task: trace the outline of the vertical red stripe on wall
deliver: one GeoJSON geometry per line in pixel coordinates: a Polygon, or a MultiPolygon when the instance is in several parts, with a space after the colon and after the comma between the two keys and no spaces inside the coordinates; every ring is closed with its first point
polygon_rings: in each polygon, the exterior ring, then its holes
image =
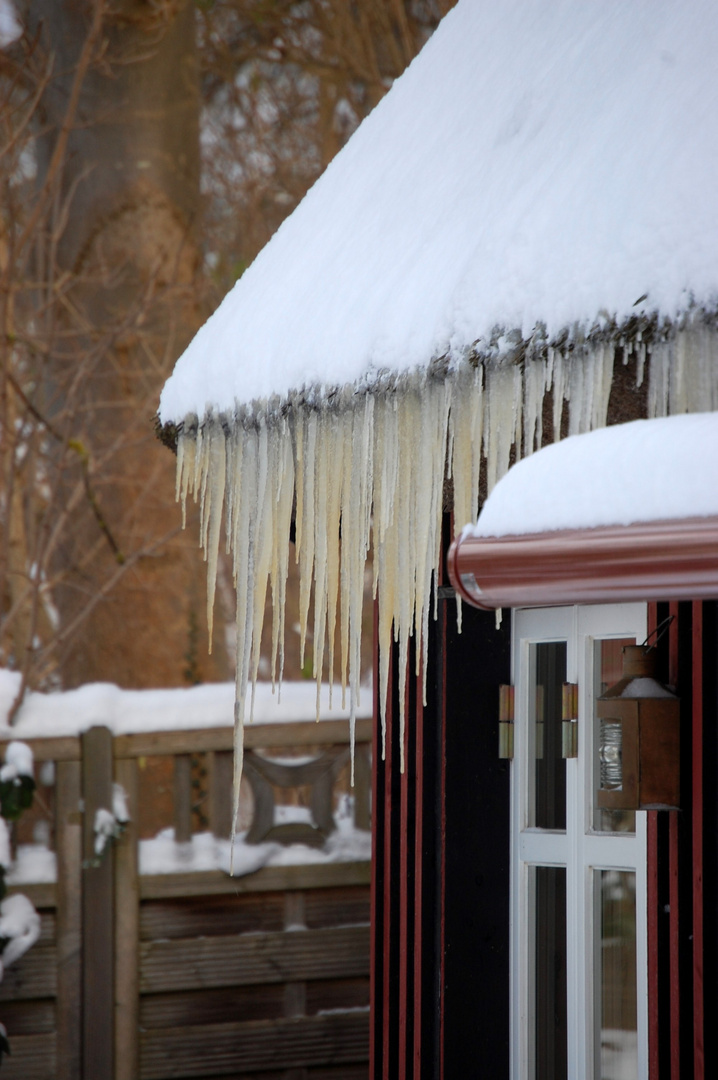
{"type": "Polygon", "coordinates": [[[391,949],[391,899],[392,879],[391,866],[392,852],[391,835],[392,813],[392,751],[394,715],[393,708],[393,671],[390,663],[387,692],[384,781],[384,849],[383,872],[383,987],[382,994],[383,1022],[383,1064],[382,1075],[386,1077],[390,1054],[390,1028],[391,1024],[390,1005],[391,949]]]}
{"type": "Polygon", "coordinates": [[[423,983],[422,976],[423,954],[423,905],[422,901],[423,879],[423,766],[424,756],[423,727],[424,723],[423,704],[423,660],[416,681],[416,699],[415,720],[416,726],[415,749],[415,766],[416,784],[415,793],[414,924],[414,992],[413,1011],[414,1015],[413,1032],[413,1077],[417,1080],[421,1075],[422,1043],[421,1039],[422,1021],[422,995],[423,983]]]}
{"type": "Polygon", "coordinates": [[[441,687],[442,747],[440,800],[441,806],[441,905],[440,966],[441,970],[440,981],[440,1041],[439,1080],[444,1080],[444,1020],[445,954],[446,944],[445,923],[446,901],[446,786],[446,760],[445,741],[447,736],[446,713],[446,614],[445,609],[440,623],[441,643],[441,687]]]}
{"type": "Polygon", "coordinates": [[[692,862],[693,884],[693,1012],[694,1074],[695,1080],[703,1080],[705,1074],[704,1053],[703,926],[703,684],[703,605],[699,600],[692,603],[692,862]]]}
{"type": "MultiPolygon", "coordinates": [[[[669,926],[670,1011],[671,1080],[681,1080],[680,1043],[680,974],[679,951],[679,838],[678,817],[675,812],[669,812],[669,903],[670,907],[669,926]]],[[[669,683],[675,687],[678,678],[679,610],[678,604],[674,602],[669,605],[670,614],[674,616],[669,628],[669,683]]]]}
{"type": "MultiPolygon", "coordinates": [[[[648,1040],[649,1080],[659,1080],[659,1016],[658,915],[659,900],[658,893],[658,822],[657,811],[648,811],[647,816],[647,909],[648,1001],[648,1040]]],[[[648,634],[652,636],[657,626],[657,604],[648,603],[648,634]]]]}
{"type": "Polygon", "coordinates": [[[407,1050],[407,1010],[409,1003],[407,999],[409,954],[410,944],[408,930],[408,898],[409,888],[408,853],[410,841],[408,804],[411,767],[406,754],[409,717],[409,669],[411,665],[407,662],[406,671],[398,675],[405,680],[405,705],[403,731],[404,772],[400,775],[400,870],[399,893],[399,934],[400,946],[399,969],[399,1012],[398,1025],[399,1035],[398,1058],[398,1080],[406,1080],[407,1050]]]}
{"type": "MultiPolygon", "coordinates": [[[[376,1011],[379,1003],[379,997],[377,985],[377,943],[375,937],[378,913],[377,894],[377,844],[376,839],[377,815],[376,811],[379,796],[377,763],[375,759],[372,763],[371,789],[372,795],[372,843],[371,860],[370,959],[370,1025],[369,1078],[377,1076],[376,1046],[375,1035],[378,1019],[376,1011]]],[[[379,696],[376,690],[373,696],[373,737],[372,750],[374,758],[380,753],[381,742],[379,696]]],[[[373,614],[373,671],[378,672],[378,604],[375,599],[373,614]]]]}

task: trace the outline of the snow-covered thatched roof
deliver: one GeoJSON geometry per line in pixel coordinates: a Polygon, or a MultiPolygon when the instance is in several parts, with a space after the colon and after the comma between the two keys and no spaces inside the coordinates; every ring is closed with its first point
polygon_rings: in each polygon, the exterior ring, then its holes
{"type": "Polygon", "coordinates": [[[634,386],[648,381],[644,410],[651,416],[718,408],[718,64],[718,3],[708,0],[459,0],[418,57],[355,134],[188,347],[162,392],[159,419],[178,435],[178,493],[202,500],[202,542],[208,559],[210,618],[223,511],[234,560],[238,622],[237,723],[240,749],[246,684],[256,677],[266,590],[271,582],[274,600],[273,669],[280,671],[290,523],[295,520],[302,643],[313,611],[314,673],[333,672],[336,624],[342,645],[337,662],[354,713],[359,693],[359,647],[365,560],[371,544],[379,604],[380,696],[385,701],[393,631],[405,665],[412,633],[426,641],[432,583],[439,563],[444,484],[450,475],[456,525],[477,517],[480,472],[489,491],[514,456],[526,456],[542,444],[544,415],[550,400],[554,438],[605,426],[616,363],[635,355],[634,386]]]}
{"type": "Polygon", "coordinates": [[[232,413],[236,405],[311,389],[371,384],[386,374],[412,370],[438,358],[461,359],[469,351],[501,351],[501,334],[548,334],[549,340],[649,313],[672,320],[692,306],[714,307],[718,296],[718,124],[718,4],[706,0],[463,0],[444,20],[419,56],[363,124],[210,319],[181,358],[162,395],[160,420],[176,422],[209,410],[232,413]]]}

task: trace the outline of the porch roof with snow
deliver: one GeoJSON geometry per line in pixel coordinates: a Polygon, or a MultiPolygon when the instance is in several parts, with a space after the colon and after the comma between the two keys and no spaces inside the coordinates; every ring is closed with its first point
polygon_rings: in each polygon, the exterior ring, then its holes
{"type": "Polygon", "coordinates": [[[178,446],[178,492],[202,500],[202,540],[208,560],[210,617],[223,508],[238,590],[238,728],[242,726],[246,683],[257,675],[263,602],[270,581],[274,597],[273,665],[280,675],[286,550],[293,518],[301,582],[300,620],[303,643],[313,604],[315,673],[319,680],[326,653],[331,678],[335,622],[341,623],[341,683],[349,682],[352,712],[359,694],[358,650],[365,561],[371,543],[379,610],[380,700],[385,701],[393,629],[405,664],[411,634],[427,639],[431,587],[439,566],[444,484],[449,475],[456,523],[477,519],[480,474],[489,492],[510,462],[542,446],[546,393],[551,393],[554,438],[570,434],[605,426],[616,358],[636,354],[635,382],[647,381],[646,412],[651,416],[718,408],[718,124],[718,5],[703,0],[460,0],[409,68],[369,116],[190,344],[162,392],[159,416],[178,446]]]}
{"type": "Polygon", "coordinates": [[[513,466],[489,495],[475,525],[467,525],[451,546],[448,562],[452,583],[467,602],[486,608],[642,600],[718,598],[718,411],[635,421],[578,435],[547,446],[513,466]]]}

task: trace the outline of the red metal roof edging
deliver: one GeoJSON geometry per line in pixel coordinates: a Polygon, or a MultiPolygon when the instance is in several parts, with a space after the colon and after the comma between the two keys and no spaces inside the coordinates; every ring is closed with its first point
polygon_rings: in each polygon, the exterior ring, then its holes
{"type": "Polygon", "coordinates": [[[482,608],[555,605],[581,603],[718,598],[718,515],[594,528],[497,537],[475,537],[470,534],[454,539],[448,554],[448,570],[453,587],[471,605],[482,608]]]}

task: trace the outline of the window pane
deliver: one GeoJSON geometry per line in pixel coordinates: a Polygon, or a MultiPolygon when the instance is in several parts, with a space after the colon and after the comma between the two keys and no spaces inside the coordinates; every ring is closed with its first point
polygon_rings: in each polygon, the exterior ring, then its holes
{"type": "Polygon", "coordinates": [[[597,1077],[601,1080],[634,1080],[638,1073],[637,1008],[636,945],[636,876],[634,871],[598,870],[599,884],[600,932],[597,961],[598,999],[600,1010],[600,1033],[597,1077]]]}
{"type": "MultiPolygon", "coordinates": [[[[620,724],[613,725],[614,730],[601,731],[601,724],[594,712],[594,798],[593,827],[595,831],[635,833],[635,810],[603,809],[595,805],[595,791],[599,788],[601,773],[601,742],[605,743],[609,752],[603,756],[608,759],[604,766],[610,784],[613,769],[617,767],[620,773],[620,724]]],[[[596,640],[594,648],[594,671],[595,699],[621,679],[623,673],[622,664],[622,651],[624,646],[636,644],[635,638],[596,640]]]]}
{"type": "Polygon", "coordinates": [[[566,907],[566,868],[548,867],[536,867],[534,871],[535,905],[534,953],[535,961],[534,1002],[535,1030],[534,1035],[535,1061],[534,1080],[564,1080],[567,1076],[566,907]]]}
{"type": "Polygon", "coordinates": [[[547,642],[532,645],[532,691],[530,695],[530,743],[534,766],[534,776],[531,823],[534,827],[559,830],[566,828],[566,763],[562,756],[562,687],[566,679],[566,642],[547,642]]]}

